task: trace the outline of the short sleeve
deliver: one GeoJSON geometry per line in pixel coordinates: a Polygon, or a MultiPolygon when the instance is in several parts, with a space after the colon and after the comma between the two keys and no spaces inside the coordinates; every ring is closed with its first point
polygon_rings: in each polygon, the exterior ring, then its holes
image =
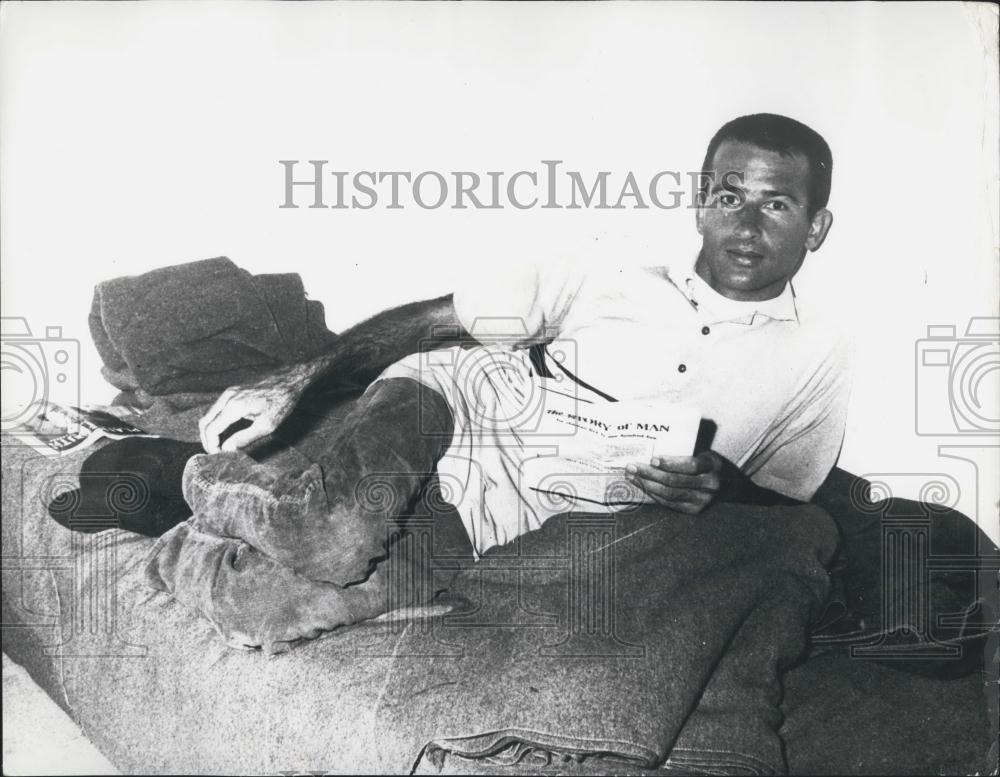
{"type": "Polygon", "coordinates": [[[480,268],[462,274],[457,283],[453,297],[456,314],[463,327],[479,341],[486,344],[497,343],[514,346],[523,346],[546,341],[559,334],[562,323],[583,282],[583,273],[565,260],[554,260],[546,263],[514,262],[486,269],[480,268]]]}
{"type": "Polygon", "coordinates": [[[843,441],[850,391],[853,358],[850,342],[838,335],[825,355],[806,376],[795,396],[786,406],[769,439],[744,467],[755,484],[801,501],[809,501],[836,463],[843,441]]]}

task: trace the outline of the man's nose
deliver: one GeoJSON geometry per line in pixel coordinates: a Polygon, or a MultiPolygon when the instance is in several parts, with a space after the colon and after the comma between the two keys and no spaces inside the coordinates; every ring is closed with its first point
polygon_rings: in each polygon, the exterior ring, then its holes
{"type": "Polygon", "coordinates": [[[737,213],[737,221],[734,230],[734,234],[737,238],[744,239],[754,238],[760,236],[760,215],[757,208],[749,205],[744,205],[737,213]]]}

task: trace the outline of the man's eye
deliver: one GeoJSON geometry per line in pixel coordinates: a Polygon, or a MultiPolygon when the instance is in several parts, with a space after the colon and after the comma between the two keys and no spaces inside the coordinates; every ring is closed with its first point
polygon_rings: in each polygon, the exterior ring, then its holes
{"type": "Polygon", "coordinates": [[[725,193],[718,196],[718,202],[724,207],[730,208],[735,207],[739,207],[740,203],[740,198],[734,194],[730,193],[725,193]]]}
{"type": "Polygon", "coordinates": [[[767,203],[766,202],[764,207],[770,210],[779,211],[783,211],[788,210],[788,206],[784,202],[778,201],[771,201],[767,203]]]}

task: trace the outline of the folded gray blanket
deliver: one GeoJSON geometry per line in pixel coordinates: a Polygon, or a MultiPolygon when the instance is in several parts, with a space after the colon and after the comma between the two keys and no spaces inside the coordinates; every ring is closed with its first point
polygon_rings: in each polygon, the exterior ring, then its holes
{"type": "Polygon", "coordinates": [[[413,658],[408,671],[389,676],[377,714],[385,735],[409,740],[393,753],[408,753],[411,760],[383,764],[386,773],[409,770],[426,751],[440,750],[472,758],[522,758],[529,750],[550,756],[614,758],[623,767],[649,769],[666,760],[669,767],[728,774],[781,774],[785,769],[778,729],[781,673],[806,648],[809,623],[820,614],[830,588],[826,568],[837,546],[834,521],[817,507],[754,507],[720,504],[698,517],[679,515],[655,506],[615,515],[571,514],[558,517],[473,563],[435,539],[447,526],[412,518],[390,546],[389,556],[364,583],[344,588],[303,578],[244,542],[231,515],[226,537],[211,533],[211,522],[191,520],[165,534],[150,552],[145,579],[209,619],[229,645],[280,652],[301,640],[396,609],[434,603],[440,612],[456,611],[433,620],[406,620],[384,647],[385,654],[413,658]]]}
{"type": "Polygon", "coordinates": [[[151,405],[154,397],[177,396],[182,405],[204,401],[204,395],[258,377],[283,365],[305,361],[325,350],[336,337],[326,329],[322,303],[307,299],[300,278],[296,273],[253,275],[223,256],[159,269],[136,276],[120,277],[97,284],[89,320],[91,333],[104,366],[101,372],[112,385],[131,395],[125,399],[141,406],[151,405]]]}
{"type": "MultiPolygon", "coordinates": [[[[809,623],[820,613],[830,586],[825,568],[837,545],[837,527],[818,507],[753,507],[719,504],[697,518],[652,507],[616,515],[572,514],[550,518],[540,529],[492,551],[456,579],[444,601],[461,602],[461,609],[436,619],[433,626],[400,634],[393,654],[414,656],[413,670],[392,675],[379,710],[379,725],[384,733],[408,731],[416,755],[437,749],[464,756],[519,760],[532,751],[560,757],[618,759],[618,766],[603,764],[602,769],[616,771],[656,767],[711,774],[772,774],[786,771],[779,734],[780,673],[805,650],[809,623]]],[[[413,763],[384,763],[385,772],[398,773],[413,767],[413,763]]]]}

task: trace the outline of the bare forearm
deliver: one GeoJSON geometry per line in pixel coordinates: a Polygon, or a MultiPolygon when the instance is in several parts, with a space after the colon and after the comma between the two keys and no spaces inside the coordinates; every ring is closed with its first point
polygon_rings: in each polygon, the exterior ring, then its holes
{"type": "Polygon", "coordinates": [[[408,304],[384,311],[358,324],[344,332],[327,353],[294,369],[305,383],[315,387],[344,383],[367,385],[389,365],[412,353],[459,343],[471,339],[459,323],[450,294],[442,297],[408,304]]]}

